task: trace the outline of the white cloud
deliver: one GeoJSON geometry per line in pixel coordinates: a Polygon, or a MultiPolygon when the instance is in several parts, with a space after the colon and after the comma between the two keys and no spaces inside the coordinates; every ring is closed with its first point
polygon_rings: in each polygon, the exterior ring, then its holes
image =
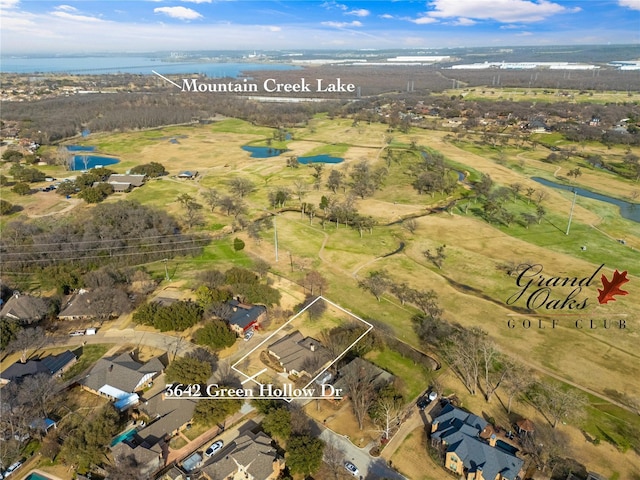
{"type": "Polygon", "coordinates": [[[451,25],[460,26],[471,26],[476,24],[477,22],[471,19],[462,17],[455,20],[457,21],[451,22],[451,25]]]}
{"type": "Polygon", "coordinates": [[[268,31],[274,32],[278,32],[282,31],[282,28],[278,26],[269,26],[267,27],[268,31]]]}
{"type": "Polygon", "coordinates": [[[533,1],[529,0],[466,0],[462,2],[458,0],[435,0],[428,4],[435,9],[427,14],[435,18],[465,18],[487,20],[495,20],[501,22],[534,22],[543,20],[550,16],[563,13],[573,13],[581,10],[577,7],[570,9],[559,4],[544,0],[533,1]]]}
{"type": "Polygon", "coordinates": [[[332,27],[338,28],[355,27],[362,27],[363,25],[362,23],[358,21],[346,22],[340,22],[329,21],[325,22],[321,22],[322,25],[332,27]]]}
{"type": "Polygon", "coordinates": [[[211,3],[212,0],[182,0],[183,2],[190,3],[194,3],[198,4],[205,3],[211,3]]]}
{"type": "Polygon", "coordinates": [[[193,20],[197,19],[202,18],[201,14],[192,9],[179,6],[175,7],[159,7],[154,9],[154,13],[158,13],[166,15],[172,18],[183,20],[193,20]]]}
{"type": "Polygon", "coordinates": [[[0,9],[9,9],[14,8],[18,5],[19,1],[20,0],[0,0],[0,9]]]}
{"type": "Polygon", "coordinates": [[[387,19],[391,19],[396,18],[392,15],[390,14],[383,14],[379,16],[380,18],[387,19]]]}
{"type": "Polygon", "coordinates": [[[417,18],[404,18],[407,20],[411,22],[419,25],[435,23],[438,21],[434,18],[425,15],[417,18]]]}
{"type": "Polygon", "coordinates": [[[56,7],[55,6],[55,10],[71,12],[77,12],[78,10],[78,9],[72,6],[68,5],[60,5],[56,7]]]}
{"type": "Polygon", "coordinates": [[[516,34],[518,36],[529,36],[533,35],[533,33],[528,31],[524,31],[516,34]]]}
{"type": "Polygon", "coordinates": [[[345,14],[350,15],[352,15],[360,17],[365,17],[370,15],[370,11],[365,9],[357,9],[345,13],[345,14]]]}
{"type": "Polygon", "coordinates": [[[65,20],[69,20],[83,22],[103,22],[103,20],[99,18],[85,15],[80,15],[69,13],[65,11],[55,11],[50,13],[51,15],[65,20]]]}
{"type": "Polygon", "coordinates": [[[336,8],[344,11],[349,10],[347,6],[343,4],[340,4],[332,0],[333,1],[327,1],[322,4],[321,7],[328,9],[336,8]]]}
{"type": "Polygon", "coordinates": [[[621,7],[624,7],[629,8],[635,10],[640,10],[640,0],[619,0],[618,2],[621,7]]]}

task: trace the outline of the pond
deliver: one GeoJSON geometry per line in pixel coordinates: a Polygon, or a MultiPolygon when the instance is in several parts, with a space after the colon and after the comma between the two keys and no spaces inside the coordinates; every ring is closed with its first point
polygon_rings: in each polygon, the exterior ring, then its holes
{"type": "Polygon", "coordinates": [[[631,221],[640,222],[640,205],[590,191],[583,188],[558,183],[538,177],[532,177],[533,180],[543,185],[554,188],[570,191],[575,191],[579,196],[613,204],[619,207],[621,216],[631,221]]]}
{"type": "Polygon", "coordinates": [[[94,168],[101,166],[113,165],[119,163],[118,159],[113,157],[109,157],[92,155],[74,155],[72,163],[71,161],[70,169],[76,171],[88,170],[94,168]]]}
{"type": "Polygon", "coordinates": [[[86,151],[90,152],[94,151],[96,147],[92,146],[71,145],[67,146],[66,145],[67,150],[72,152],[81,151],[86,151]]]}
{"type": "Polygon", "coordinates": [[[298,162],[301,164],[320,163],[335,164],[340,163],[344,161],[344,159],[339,157],[334,157],[324,154],[326,155],[319,155],[304,157],[298,157],[298,162]]]}
{"type": "Polygon", "coordinates": [[[274,157],[278,156],[287,151],[286,149],[279,149],[271,147],[265,146],[242,146],[242,149],[246,151],[251,153],[250,158],[267,158],[274,157]]]}

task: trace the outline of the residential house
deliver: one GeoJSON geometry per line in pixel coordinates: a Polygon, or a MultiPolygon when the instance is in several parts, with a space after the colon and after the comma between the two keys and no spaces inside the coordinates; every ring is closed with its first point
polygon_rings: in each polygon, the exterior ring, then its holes
{"type": "Polygon", "coordinates": [[[138,403],[139,397],[136,392],[140,390],[165,369],[164,364],[156,357],[143,364],[137,361],[127,352],[116,357],[100,359],[81,383],[82,388],[95,394],[106,397],[115,402],[114,406],[120,410],[124,410],[130,406],[138,403]]]}
{"type": "Polygon", "coordinates": [[[0,385],[4,385],[12,381],[19,381],[27,376],[34,375],[40,373],[44,373],[52,377],[61,375],[73,365],[77,360],[77,356],[72,352],[68,350],[56,355],[52,355],[39,359],[28,360],[24,363],[17,361],[4,370],[0,375],[0,385]]]}
{"type": "Polygon", "coordinates": [[[310,337],[303,337],[299,331],[295,331],[268,346],[268,353],[277,360],[286,373],[298,376],[307,375],[311,377],[328,363],[331,361],[331,356],[328,350],[318,341],[310,337]]]}
{"type": "Polygon", "coordinates": [[[57,317],[62,320],[84,320],[94,318],[96,315],[95,311],[92,307],[91,303],[91,299],[88,291],[84,289],[80,289],[70,297],[65,306],[63,307],[57,317]]]}
{"type": "Polygon", "coordinates": [[[37,322],[43,319],[49,311],[49,304],[45,299],[28,295],[23,295],[16,291],[8,301],[4,305],[0,312],[0,317],[17,321],[23,324],[29,324],[37,322]]]}
{"type": "Polygon", "coordinates": [[[191,171],[183,171],[178,174],[178,178],[185,179],[194,179],[198,176],[198,172],[196,170],[195,172],[191,171]]]}
{"type": "Polygon", "coordinates": [[[142,174],[111,174],[107,181],[113,188],[114,192],[126,192],[136,187],[143,186],[146,175],[142,174]]]}
{"type": "Polygon", "coordinates": [[[550,129],[546,123],[541,118],[532,119],[532,120],[525,124],[524,128],[532,133],[547,133],[550,129]]]}
{"type": "Polygon", "coordinates": [[[162,445],[158,444],[148,448],[144,446],[131,444],[123,441],[111,447],[114,460],[116,466],[123,464],[136,464],[137,474],[136,478],[141,479],[146,479],[151,478],[152,474],[164,466],[165,461],[162,445]],[[132,458],[135,462],[129,462],[132,458]]]}
{"type": "Polygon", "coordinates": [[[272,444],[272,439],[262,432],[256,434],[248,432],[235,439],[233,450],[227,453],[218,460],[202,468],[202,477],[208,480],[240,479],[245,480],[276,480],[285,466],[284,459],[278,455],[276,448],[272,444]]]}
{"type": "Polygon", "coordinates": [[[146,401],[140,408],[150,419],[150,422],[142,429],[137,432],[137,435],[143,445],[149,446],[164,440],[167,441],[190,423],[192,419],[197,400],[185,399],[165,398],[163,393],[154,396],[146,401]]]}
{"type": "Polygon", "coordinates": [[[496,435],[491,433],[493,429],[484,419],[448,404],[431,423],[431,442],[433,446],[441,448],[445,456],[444,467],[454,473],[461,476],[467,480],[515,480],[523,476],[523,460],[498,446],[496,435]]]}
{"type": "Polygon", "coordinates": [[[266,317],[266,307],[259,305],[254,305],[242,303],[235,299],[228,302],[228,303],[234,311],[229,319],[230,328],[239,335],[243,334],[248,330],[254,328],[258,329],[260,324],[266,317]]]}
{"type": "Polygon", "coordinates": [[[349,388],[347,386],[346,378],[355,375],[359,378],[367,378],[374,386],[377,390],[393,382],[395,378],[392,374],[369,362],[359,357],[357,357],[338,370],[338,377],[334,384],[335,389],[342,389],[342,392],[346,392],[343,399],[348,395],[349,388]]]}

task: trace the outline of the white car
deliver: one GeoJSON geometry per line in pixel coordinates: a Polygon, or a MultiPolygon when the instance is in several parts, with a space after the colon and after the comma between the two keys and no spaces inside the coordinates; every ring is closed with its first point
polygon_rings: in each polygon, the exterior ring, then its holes
{"type": "Polygon", "coordinates": [[[254,334],[254,330],[252,329],[247,331],[246,331],[244,335],[244,340],[246,341],[250,340],[253,336],[254,334]]]}
{"type": "Polygon", "coordinates": [[[69,335],[72,336],[83,336],[85,335],[85,331],[83,330],[77,330],[75,331],[70,333],[69,335]]]}
{"type": "Polygon", "coordinates": [[[357,467],[352,463],[348,461],[344,464],[346,470],[350,472],[353,476],[358,477],[359,475],[359,471],[357,467]]]}
{"type": "Polygon", "coordinates": [[[21,461],[17,461],[8,467],[8,468],[4,474],[4,478],[8,477],[9,476],[23,465],[21,461]]]}
{"type": "Polygon", "coordinates": [[[207,457],[211,457],[212,456],[223,448],[224,444],[223,440],[219,440],[215,442],[204,452],[207,457]]]}

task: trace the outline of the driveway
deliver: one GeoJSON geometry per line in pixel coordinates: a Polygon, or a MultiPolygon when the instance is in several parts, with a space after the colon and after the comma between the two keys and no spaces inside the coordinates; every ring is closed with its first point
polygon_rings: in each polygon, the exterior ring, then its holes
{"type": "Polygon", "coordinates": [[[344,461],[350,461],[357,467],[360,472],[360,478],[364,480],[377,480],[382,478],[392,480],[406,480],[406,478],[388,466],[385,460],[380,457],[373,457],[369,455],[367,448],[361,449],[354,445],[346,438],[319,424],[314,422],[316,428],[319,433],[319,437],[328,444],[333,444],[339,450],[344,453],[344,461]]]}

